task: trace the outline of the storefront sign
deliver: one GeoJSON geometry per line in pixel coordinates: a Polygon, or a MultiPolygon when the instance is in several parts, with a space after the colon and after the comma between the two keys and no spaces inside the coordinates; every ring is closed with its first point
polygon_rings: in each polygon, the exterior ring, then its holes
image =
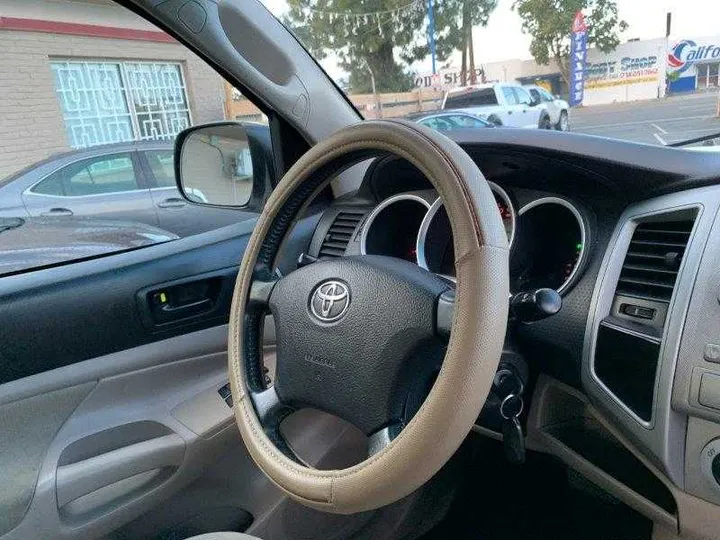
{"type": "Polygon", "coordinates": [[[570,67],[570,106],[576,106],[582,103],[584,95],[584,85],[586,65],[587,45],[587,30],[582,12],[578,11],[573,21],[572,27],[571,40],[570,67]]]}
{"type": "Polygon", "coordinates": [[[668,54],[668,63],[669,71],[681,74],[690,68],[694,64],[699,62],[715,60],[720,62],[720,45],[710,44],[704,45],[700,45],[695,41],[687,39],[680,41],[672,47],[668,54]]]}
{"type": "Polygon", "coordinates": [[[659,70],[658,58],[655,54],[646,56],[626,56],[616,60],[609,60],[602,62],[588,63],[586,70],[586,88],[599,88],[622,85],[657,81],[659,70]]]}
{"type": "MultiPolygon", "coordinates": [[[[414,82],[416,88],[428,88],[445,89],[462,86],[461,69],[454,68],[443,70],[437,74],[416,74],[414,82]]],[[[475,68],[476,84],[480,84],[486,82],[483,67],[475,68]]],[[[471,80],[469,72],[466,77],[465,85],[471,85],[471,80]]]]}

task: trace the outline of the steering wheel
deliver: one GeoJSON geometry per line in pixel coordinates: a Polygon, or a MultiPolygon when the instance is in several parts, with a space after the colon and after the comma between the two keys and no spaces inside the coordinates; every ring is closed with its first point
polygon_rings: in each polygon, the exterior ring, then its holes
{"type": "Polygon", "coordinates": [[[428,481],[456,451],[472,427],[488,395],[503,347],[508,311],[508,242],[492,193],[480,170],[465,152],[444,135],[418,124],[402,121],[366,121],[342,129],[309,150],[285,175],[265,205],[244,253],[232,301],[229,340],[229,375],[239,430],[250,454],[262,471],[292,498],[315,509],[344,514],[378,508],[404,497],[428,481]],[[411,162],[433,183],[447,210],[454,238],[456,286],[408,261],[380,256],[351,256],[315,262],[280,278],[274,271],[275,260],[292,225],[336,173],[370,156],[393,153],[411,162]],[[369,436],[369,455],[363,462],[343,470],[317,470],[302,464],[283,439],[278,426],[288,413],[306,406],[332,413],[354,424],[369,436]],[[261,362],[262,323],[269,309],[276,321],[277,361],[275,384],[267,388],[261,362]]]}

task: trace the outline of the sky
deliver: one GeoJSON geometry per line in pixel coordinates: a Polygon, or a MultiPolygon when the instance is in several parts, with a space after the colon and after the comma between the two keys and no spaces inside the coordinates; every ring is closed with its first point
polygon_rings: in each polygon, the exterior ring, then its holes
{"type": "MultiPolygon", "coordinates": [[[[694,36],[707,36],[720,35],[720,0],[616,0],[620,17],[628,23],[630,28],[620,37],[625,41],[632,38],[647,39],[665,36],[665,21],[667,11],[672,13],[671,40],[694,36]]],[[[522,33],[520,17],[512,9],[513,0],[499,0],[497,9],[491,15],[486,28],[476,27],[473,31],[476,64],[513,59],[531,59],[529,52],[530,37],[522,33]]],[[[287,11],[285,0],[261,0],[276,16],[287,11]]],[[[334,79],[342,76],[342,71],[338,69],[333,60],[322,61],[323,66],[334,79]]],[[[415,71],[430,72],[430,59],[412,66],[415,71]]],[[[451,61],[453,66],[461,64],[459,52],[451,61]]],[[[444,0],[433,0],[440,3],[444,0]]]]}

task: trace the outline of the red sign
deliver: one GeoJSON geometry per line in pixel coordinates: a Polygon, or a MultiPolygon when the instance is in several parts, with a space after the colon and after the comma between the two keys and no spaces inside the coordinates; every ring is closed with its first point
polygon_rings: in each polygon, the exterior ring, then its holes
{"type": "Polygon", "coordinates": [[[572,25],[572,33],[586,32],[587,28],[585,22],[584,17],[581,11],[578,11],[575,16],[572,25]]]}

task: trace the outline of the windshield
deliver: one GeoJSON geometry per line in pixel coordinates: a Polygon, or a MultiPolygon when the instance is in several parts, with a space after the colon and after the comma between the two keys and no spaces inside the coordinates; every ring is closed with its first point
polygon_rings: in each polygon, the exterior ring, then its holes
{"type": "MultiPolygon", "coordinates": [[[[720,3],[713,0],[493,0],[263,0],[270,11],[289,28],[310,51],[365,118],[403,117],[425,111],[456,109],[492,118],[494,124],[509,127],[557,129],[660,145],[670,145],[720,132],[720,34],[716,26],[720,16],[720,3]],[[542,99],[522,100],[523,91],[513,89],[530,85],[542,88],[542,99]]],[[[719,140],[712,139],[691,144],[707,151],[719,140]]]]}

